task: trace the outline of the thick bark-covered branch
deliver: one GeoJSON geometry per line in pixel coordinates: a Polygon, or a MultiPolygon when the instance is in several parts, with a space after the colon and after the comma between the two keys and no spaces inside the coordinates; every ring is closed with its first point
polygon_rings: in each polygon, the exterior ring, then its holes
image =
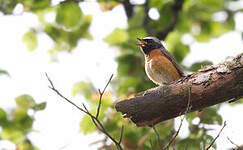
{"type": "Polygon", "coordinates": [[[180,79],[168,85],[156,87],[156,88],[147,90],[144,95],[132,98],[118,102],[115,106],[116,110],[120,112],[131,119],[137,126],[151,126],[163,121],[174,118],[181,115],[186,112],[187,105],[189,94],[188,96],[188,91],[191,87],[190,104],[190,108],[189,113],[197,110],[201,110],[205,108],[216,104],[234,99],[238,99],[243,97],[243,53],[239,55],[218,65],[205,67],[194,73],[180,79]]]}

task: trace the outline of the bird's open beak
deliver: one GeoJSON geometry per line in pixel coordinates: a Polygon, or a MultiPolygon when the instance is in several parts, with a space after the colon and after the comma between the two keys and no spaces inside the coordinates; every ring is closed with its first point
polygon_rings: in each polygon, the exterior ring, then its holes
{"type": "Polygon", "coordinates": [[[136,43],[136,45],[143,47],[148,43],[142,39],[138,38],[137,38],[140,42],[141,43],[136,43]]]}

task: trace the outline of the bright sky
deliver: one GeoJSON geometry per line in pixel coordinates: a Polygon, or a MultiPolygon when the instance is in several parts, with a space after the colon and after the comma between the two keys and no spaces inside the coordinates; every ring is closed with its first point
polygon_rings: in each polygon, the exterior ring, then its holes
{"type": "MultiPolygon", "coordinates": [[[[111,47],[103,41],[103,38],[111,32],[117,27],[124,28],[127,26],[126,19],[123,8],[119,6],[114,9],[110,12],[101,12],[97,3],[83,3],[81,6],[84,13],[93,15],[93,20],[90,31],[94,38],[92,41],[85,40],[81,40],[76,49],[71,53],[60,53],[58,57],[59,62],[51,62],[47,50],[51,48],[53,44],[50,38],[43,34],[38,36],[39,47],[33,52],[28,51],[22,42],[22,35],[31,27],[38,26],[38,20],[35,15],[27,13],[15,16],[0,16],[0,39],[1,43],[0,56],[0,69],[6,69],[12,77],[0,76],[0,91],[5,91],[0,93],[0,106],[8,110],[14,107],[15,103],[14,98],[22,94],[30,94],[38,102],[47,101],[47,106],[45,110],[36,114],[36,120],[34,124],[34,131],[29,136],[34,144],[41,149],[46,150],[74,150],[82,148],[82,150],[94,150],[97,146],[87,146],[91,143],[97,140],[102,139],[102,135],[95,134],[84,136],[80,131],[79,124],[83,114],[69,104],[62,100],[48,88],[48,83],[44,73],[47,72],[58,89],[65,95],[71,98],[78,104],[84,102],[83,97],[71,97],[71,90],[73,83],[83,80],[86,81],[92,81],[97,88],[103,88],[109,77],[112,73],[116,73],[117,63],[113,60],[118,53],[117,48],[111,47]],[[113,21],[106,22],[108,19],[113,21]],[[91,54],[93,59],[90,59],[91,54]]],[[[241,34],[237,32],[230,32],[217,39],[213,39],[210,43],[194,43],[191,47],[191,52],[186,58],[183,63],[188,65],[196,61],[205,60],[210,60],[217,64],[222,61],[228,56],[235,56],[243,51],[243,44],[241,38],[241,34]]],[[[243,105],[238,105],[233,108],[226,105],[219,111],[227,122],[227,125],[222,135],[218,140],[218,148],[223,149],[233,147],[227,140],[225,136],[229,136],[235,143],[243,144],[242,139],[243,131],[242,127],[243,121],[239,120],[237,116],[242,115],[242,109],[243,105]]],[[[243,30],[243,15],[238,14],[236,18],[237,24],[237,30],[243,30]]],[[[10,150],[16,149],[11,145],[7,144],[10,150]]],[[[217,131],[211,134],[217,135],[217,131]]],[[[182,135],[187,133],[182,131],[182,135]]]]}

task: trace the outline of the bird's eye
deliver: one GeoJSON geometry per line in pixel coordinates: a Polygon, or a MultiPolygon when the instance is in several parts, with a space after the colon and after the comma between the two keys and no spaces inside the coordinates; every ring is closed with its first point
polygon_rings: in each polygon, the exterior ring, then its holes
{"type": "Polygon", "coordinates": [[[150,39],[145,40],[149,43],[154,42],[152,41],[154,40],[150,39]]]}

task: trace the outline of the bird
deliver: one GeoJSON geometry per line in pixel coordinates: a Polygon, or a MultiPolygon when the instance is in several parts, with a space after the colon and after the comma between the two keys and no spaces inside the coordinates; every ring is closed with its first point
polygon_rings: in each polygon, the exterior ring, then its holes
{"type": "Polygon", "coordinates": [[[155,37],[147,37],[140,39],[141,38],[137,38],[140,42],[136,44],[139,46],[145,57],[145,71],[147,75],[151,81],[158,85],[166,85],[184,76],[183,70],[177,62],[172,54],[168,52],[159,39],[155,37]]]}

